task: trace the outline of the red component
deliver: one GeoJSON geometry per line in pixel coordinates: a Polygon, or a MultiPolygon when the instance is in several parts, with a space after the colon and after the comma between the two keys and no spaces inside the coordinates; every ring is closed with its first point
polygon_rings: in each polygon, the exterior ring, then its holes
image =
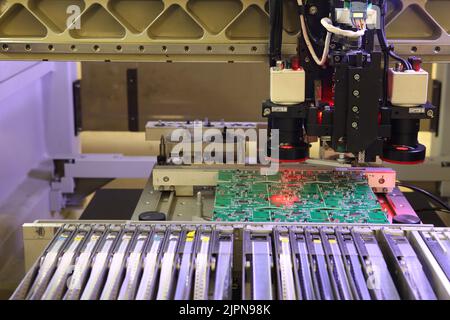
{"type": "Polygon", "coordinates": [[[323,111],[319,111],[317,115],[317,122],[320,126],[322,124],[323,120],[323,111]]]}
{"type": "Polygon", "coordinates": [[[300,60],[298,56],[293,56],[291,59],[291,68],[294,70],[299,70],[301,68],[300,65],[300,60]]]}
{"type": "Polygon", "coordinates": [[[293,149],[295,148],[291,145],[284,145],[280,146],[280,149],[291,150],[289,149],[293,149]]]}
{"type": "Polygon", "coordinates": [[[382,161],[394,164],[405,165],[416,165],[421,164],[425,161],[424,160],[414,161],[404,161],[406,162],[392,160],[383,158],[381,158],[382,161]]]}
{"type": "Polygon", "coordinates": [[[396,146],[395,149],[399,151],[406,151],[410,150],[410,148],[406,146],[396,146]]]}
{"type": "Polygon", "coordinates": [[[410,57],[409,60],[410,64],[411,63],[413,70],[417,72],[421,70],[422,61],[421,58],[417,57],[410,57]]]}
{"type": "Polygon", "coordinates": [[[334,94],[333,89],[334,91],[333,84],[333,80],[331,76],[330,78],[323,79],[322,84],[321,101],[331,106],[334,106],[334,94]]]}
{"type": "Polygon", "coordinates": [[[392,220],[395,215],[395,213],[391,206],[389,204],[384,195],[376,194],[378,201],[382,208],[387,214],[388,219],[392,224],[392,220]]]}
{"type": "Polygon", "coordinates": [[[275,195],[272,195],[269,200],[270,200],[271,204],[275,205],[276,206],[289,206],[287,207],[293,206],[293,204],[297,201],[299,201],[299,198],[297,196],[288,194],[279,194],[275,195]]]}
{"type": "Polygon", "coordinates": [[[381,113],[382,112],[378,113],[378,125],[381,125],[382,121],[382,117],[381,113]]]}

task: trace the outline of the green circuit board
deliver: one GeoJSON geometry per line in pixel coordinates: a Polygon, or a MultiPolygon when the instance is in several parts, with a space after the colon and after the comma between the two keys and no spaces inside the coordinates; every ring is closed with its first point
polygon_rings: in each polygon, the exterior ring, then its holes
{"type": "Polygon", "coordinates": [[[344,223],[389,223],[386,214],[382,209],[375,194],[369,186],[363,173],[359,172],[331,170],[327,171],[280,170],[276,175],[261,175],[259,170],[223,170],[219,171],[215,197],[213,221],[284,222],[312,222],[319,223],[323,222],[344,223]]]}

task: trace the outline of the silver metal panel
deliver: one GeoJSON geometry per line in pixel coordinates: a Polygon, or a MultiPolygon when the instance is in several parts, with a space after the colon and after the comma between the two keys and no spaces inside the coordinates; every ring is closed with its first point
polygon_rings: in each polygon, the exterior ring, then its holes
{"type": "MultiPolygon", "coordinates": [[[[124,5],[125,0],[84,0],[62,1],[56,6],[54,0],[4,0],[0,9],[0,59],[36,60],[49,59],[55,60],[142,61],[265,61],[268,50],[268,6],[266,0],[244,0],[210,1],[201,0],[177,1],[161,0],[145,1],[124,5]],[[75,5],[78,9],[70,11],[68,5],[75,5]]],[[[445,13],[450,4],[449,0],[389,0],[387,35],[400,54],[418,54],[431,61],[450,61],[450,48],[449,27],[445,13]]],[[[300,22],[295,12],[296,1],[286,0],[285,5],[285,26],[283,35],[285,53],[294,55],[300,22]]]]}

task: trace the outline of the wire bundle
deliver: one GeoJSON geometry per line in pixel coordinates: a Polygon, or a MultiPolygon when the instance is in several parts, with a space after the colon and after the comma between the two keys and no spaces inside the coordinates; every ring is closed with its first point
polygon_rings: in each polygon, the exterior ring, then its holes
{"type": "MultiPolygon", "coordinates": [[[[311,55],[313,59],[317,65],[321,66],[325,65],[328,57],[331,40],[333,34],[345,37],[352,38],[358,38],[364,35],[365,31],[365,27],[364,24],[361,24],[357,31],[345,30],[333,25],[331,19],[326,17],[320,20],[323,27],[327,30],[327,34],[325,40],[324,48],[321,57],[319,58],[311,42],[308,32],[306,20],[304,13],[300,14],[300,20],[303,38],[311,55]]],[[[304,0],[297,0],[299,6],[304,7],[305,3],[304,0]]]]}
{"type": "Polygon", "coordinates": [[[270,65],[272,67],[276,66],[276,61],[281,59],[282,36],[283,24],[283,0],[270,0],[269,3],[270,27],[270,41],[269,45],[270,65]]]}

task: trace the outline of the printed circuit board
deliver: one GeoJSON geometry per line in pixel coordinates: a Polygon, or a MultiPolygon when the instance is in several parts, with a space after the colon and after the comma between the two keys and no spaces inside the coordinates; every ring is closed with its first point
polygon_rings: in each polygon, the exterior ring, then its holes
{"type": "Polygon", "coordinates": [[[331,170],[321,171],[283,170],[274,175],[261,175],[258,170],[219,170],[215,199],[213,220],[217,221],[264,222],[298,222],[369,223],[389,223],[386,214],[382,209],[375,194],[369,186],[363,173],[359,172],[331,170]]]}

